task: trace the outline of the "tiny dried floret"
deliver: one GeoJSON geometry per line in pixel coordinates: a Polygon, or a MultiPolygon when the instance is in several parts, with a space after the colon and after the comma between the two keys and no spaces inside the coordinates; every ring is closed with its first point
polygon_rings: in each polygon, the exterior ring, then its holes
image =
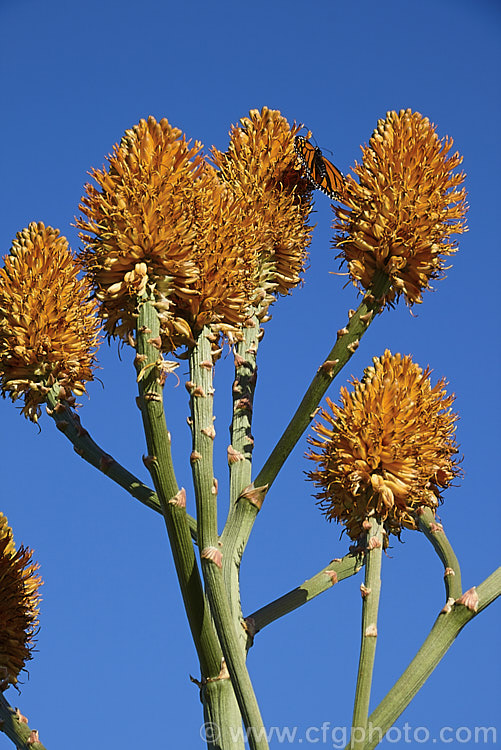
{"type": "Polygon", "coordinates": [[[362,534],[364,521],[372,515],[385,524],[386,532],[399,535],[403,527],[418,529],[415,513],[420,506],[426,506],[435,511],[442,499],[441,492],[460,474],[455,429],[457,417],[451,410],[455,396],[446,394],[444,379],[432,387],[429,368],[424,371],[409,356],[393,355],[387,350],[381,358],[374,358],[374,365],[366,369],[362,380],[352,379],[353,390],[342,388],[340,406],[327,399],[328,409],[321,410],[321,419],[314,426],[317,437],[310,437],[309,442],[316,449],[309,452],[308,457],[316,462],[317,468],[307,475],[321,491],[316,496],[327,518],[344,524],[350,537],[355,541],[362,534]]]}
{"type": "Polygon", "coordinates": [[[16,551],[11,530],[4,515],[0,512],[0,692],[17,683],[19,674],[24,667],[27,661],[31,659],[34,646],[34,637],[37,631],[40,594],[37,592],[42,582],[40,576],[36,575],[38,565],[32,562],[32,551],[22,547],[16,551]]]}
{"type": "Polygon", "coordinates": [[[362,164],[356,164],[352,171],[359,181],[348,175],[341,205],[335,206],[334,229],[338,232],[333,245],[342,252],[338,255],[346,265],[353,284],[362,290],[371,290],[378,272],[389,276],[391,286],[383,301],[390,305],[402,295],[409,306],[422,302],[422,293],[431,286],[430,281],[444,277],[447,257],[456,252],[457,246],[450,235],[465,232],[466,192],[462,185],[465,174],[453,172],[463,161],[458,152],[448,156],[454,142],[450,137],[440,140],[428,119],[410,109],[387,113],[386,119],[379,121],[368,145],[362,147],[362,164]]]}
{"type": "Polygon", "coordinates": [[[35,422],[40,414],[40,404],[44,402],[47,389],[57,383],[78,396],[85,392],[85,382],[92,380],[95,363],[95,352],[99,344],[100,325],[96,315],[96,303],[89,299],[91,290],[87,281],[78,278],[78,269],[65,237],[59,235],[59,231],[41,223],[32,223],[17,235],[0,271],[0,381],[2,396],[8,395],[14,400],[24,397],[23,413],[35,422]]]}

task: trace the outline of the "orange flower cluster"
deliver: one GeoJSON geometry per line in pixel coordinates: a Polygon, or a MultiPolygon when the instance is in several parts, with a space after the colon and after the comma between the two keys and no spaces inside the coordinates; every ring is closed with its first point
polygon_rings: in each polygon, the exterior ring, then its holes
{"type": "Polygon", "coordinates": [[[57,383],[78,395],[85,391],[85,382],[93,379],[92,371],[95,364],[95,351],[99,343],[99,323],[95,315],[96,303],[89,301],[90,289],[88,282],[77,278],[78,270],[65,237],[59,235],[59,231],[40,223],[31,223],[28,228],[18,233],[0,271],[0,380],[2,395],[9,394],[13,401],[23,396],[25,404],[22,412],[33,421],[37,420],[48,388],[57,383]]]}
{"type": "Polygon", "coordinates": [[[295,126],[291,129],[279,112],[263,108],[261,112],[252,109],[247,118],[242,118],[239,125],[231,128],[229,150],[223,153],[213,149],[212,156],[220,171],[220,177],[238,198],[249,223],[243,238],[253,251],[256,297],[263,300],[262,307],[264,311],[273,300],[275,294],[285,295],[300,283],[306,260],[306,250],[311,240],[311,229],[307,222],[311,207],[310,197],[311,189],[310,183],[301,177],[302,167],[297,161],[294,149],[294,137],[300,128],[295,126]]]}
{"type": "Polygon", "coordinates": [[[79,209],[87,216],[76,221],[82,231],[81,236],[86,246],[79,259],[97,294],[106,332],[124,338],[134,330],[138,296],[149,287],[155,287],[157,299],[169,310],[172,305],[170,299],[175,291],[178,299],[185,300],[196,293],[192,286],[198,274],[192,255],[196,234],[191,213],[185,207],[191,203],[193,184],[202,167],[199,142],[190,147],[179,129],[171,127],[165,118],[158,123],[151,117],[126,132],[120,144],[109,158],[109,169],[93,170],[92,175],[99,189],[89,184],[79,209]]]}
{"type": "Polygon", "coordinates": [[[347,265],[352,283],[361,289],[370,290],[378,271],[390,276],[391,286],[384,303],[389,304],[403,295],[408,305],[422,302],[422,292],[429,288],[431,279],[443,278],[446,258],[457,250],[450,235],[465,232],[466,193],[462,185],[465,175],[453,172],[463,160],[458,153],[448,156],[453,144],[452,139],[440,140],[428,119],[410,110],[388,112],[385,120],[380,120],[368,146],[362,148],[362,163],[352,168],[359,182],[348,175],[341,204],[334,208],[337,218],[333,226],[339,233],[333,245],[342,251],[339,255],[347,265]]]}
{"type": "Polygon", "coordinates": [[[164,119],[158,122],[152,117],[132,128],[115,148],[107,169],[92,171],[98,188],[88,185],[80,206],[84,216],[77,220],[86,246],[79,258],[99,299],[107,333],[127,340],[134,329],[140,295],[152,298],[160,316],[163,351],[171,351],[181,344],[191,346],[205,324],[220,331],[237,333],[251,306],[260,304],[262,316],[274,293],[284,294],[299,283],[311,231],[307,226],[310,189],[298,174],[293,147],[293,133],[281,113],[264,108],[261,113],[254,111],[232,130],[228,153],[212,152],[217,170],[200,156],[200,143],[191,147],[182,134],[164,119]]]}
{"type": "Polygon", "coordinates": [[[316,496],[326,516],[344,524],[350,537],[355,540],[363,533],[363,521],[374,514],[384,524],[387,532],[399,535],[402,527],[417,529],[415,513],[419,506],[428,506],[435,511],[441,499],[441,490],[449,485],[459,473],[455,435],[456,415],[450,410],[455,396],[446,394],[444,379],[432,387],[428,368],[424,372],[409,356],[393,355],[387,349],[382,357],[374,359],[374,366],[366,369],[362,381],[353,378],[353,391],[342,388],[340,406],[327,399],[329,409],[321,412],[322,420],[313,426],[318,438],[309,437],[309,443],[320,451],[310,451],[308,457],[317,463],[317,468],[307,476],[321,489],[316,496]]]}
{"type": "Polygon", "coordinates": [[[0,691],[4,691],[10,685],[15,685],[19,674],[26,662],[32,658],[33,638],[38,626],[38,606],[40,597],[38,590],[42,582],[40,577],[35,574],[39,566],[32,562],[32,552],[22,546],[16,553],[12,532],[4,515],[0,512],[0,691]]]}

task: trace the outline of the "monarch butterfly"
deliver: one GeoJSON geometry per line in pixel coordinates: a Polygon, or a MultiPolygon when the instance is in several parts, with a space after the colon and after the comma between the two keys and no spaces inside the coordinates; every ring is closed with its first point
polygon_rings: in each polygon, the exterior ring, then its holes
{"type": "Polygon", "coordinates": [[[344,181],[344,176],[332,163],[323,156],[320,148],[312,145],[307,139],[302,136],[295,136],[294,143],[294,149],[304,169],[309,180],[317,188],[332,198],[337,198],[343,189],[344,181]]]}

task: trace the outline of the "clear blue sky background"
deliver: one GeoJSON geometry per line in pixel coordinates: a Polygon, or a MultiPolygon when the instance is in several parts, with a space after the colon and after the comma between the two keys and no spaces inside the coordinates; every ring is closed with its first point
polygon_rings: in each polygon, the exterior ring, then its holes
{"type": "MultiPolygon", "coordinates": [[[[403,305],[377,319],[330,394],[336,399],[339,387],[390,346],[447,378],[461,416],[457,434],[464,457],[464,481],[447,491],[440,517],[461,561],[465,588],[478,584],[497,566],[499,542],[499,250],[500,4],[495,0],[391,0],[351,2],[276,0],[194,2],[89,0],[85,2],[1,0],[0,245],[5,254],[16,232],[34,220],[58,227],[77,249],[77,231],[71,226],[90,167],[99,166],[125,130],[146,116],[164,117],[207,146],[226,147],[228,128],[252,108],[277,108],[290,120],[304,121],[341,170],[347,171],[385,111],[410,107],[428,116],[464,156],[470,207],[468,227],[448,275],[412,317],[403,305]]],[[[200,747],[201,704],[188,675],[197,675],[196,656],[189,637],[162,521],[82,461],[45,414],[40,434],[9,402],[1,402],[2,509],[14,528],[16,541],[33,547],[45,581],[38,649],[19,697],[11,688],[6,696],[25,713],[49,749],[200,747]]],[[[259,634],[248,663],[267,726],[350,725],[360,634],[360,578],[351,578],[259,634]]],[[[262,464],[357,298],[353,289],[343,287],[329,242],[332,214],[327,197],[316,194],[315,234],[305,286],[277,304],[262,345],[254,424],[256,467],[262,464]]],[[[305,440],[301,441],[266,501],[242,564],[242,600],[246,614],[292,588],[347,550],[338,526],[327,524],[313,503],[310,484],[303,481],[305,440]]],[[[499,706],[499,609],[495,604],[470,623],[398,723],[430,728],[495,725],[499,706]]],[[[444,602],[442,567],[423,535],[406,532],[385,558],[373,706],[383,697],[422,642],[444,602]]],[[[141,455],[144,451],[130,352],[103,345],[98,382],[91,384],[80,413],[84,424],[103,447],[146,481],[141,455]]],[[[171,381],[165,390],[179,482],[190,488],[186,392],[171,381]]],[[[225,487],[232,357],[218,363],[216,378],[218,478],[225,487]]],[[[11,744],[0,734],[0,748],[11,744]]]]}

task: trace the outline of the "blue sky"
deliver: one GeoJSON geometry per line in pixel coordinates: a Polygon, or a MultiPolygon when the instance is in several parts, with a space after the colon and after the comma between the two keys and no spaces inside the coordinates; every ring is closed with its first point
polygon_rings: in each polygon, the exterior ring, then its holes
{"type": "MultiPolygon", "coordinates": [[[[34,220],[58,227],[76,250],[79,243],[73,222],[89,169],[100,166],[125,129],[147,116],[166,117],[193,139],[225,149],[229,127],[252,108],[279,108],[289,121],[303,121],[339,168],[347,172],[385,111],[410,107],[429,117],[464,156],[469,198],[468,234],[464,235],[447,277],[411,316],[403,304],[377,319],[329,394],[336,400],[339,387],[387,348],[407,354],[449,381],[461,418],[457,433],[463,455],[464,480],[446,493],[440,516],[462,565],[465,588],[481,583],[498,563],[499,368],[496,327],[499,316],[499,48],[501,7],[495,0],[349,1],[186,2],[87,0],[83,2],[2,0],[0,7],[2,114],[0,128],[1,254],[8,252],[15,233],[34,220]]],[[[188,676],[198,672],[161,520],[79,459],[48,417],[41,418],[41,433],[8,402],[1,402],[2,509],[14,529],[16,541],[34,547],[44,580],[38,649],[19,697],[11,688],[6,697],[20,707],[49,749],[100,747],[200,747],[201,704],[188,676]]],[[[267,726],[350,725],[360,636],[360,579],[352,578],[258,634],[248,664],[267,726]]],[[[356,299],[356,293],[330,272],[338,269],[330,243],[332,214],[328,198],[318,192],[310,264],[304,287],[276,305],[260,351],[254,427],[256,468],[262,465],[356,299]]],[[[327,524],[313,502],[310,483],[303,482],[305,439],[298,446],[266,500],[242,563],[242,600],[246,614],[297,585],[347,550],[338,526],[327,524]]],[[[443,726],[494,726],[499,700],[499,606],[493,605],[468,626],[396,725],[426,726],[433,735],[443,726]]],[[[421,534],[406,533],[383,560],[383,585],[372,706],[376,705],[410,661],[443,604],[442,566],[421,534]]],[[[101,347],[99,381],[91,384],[79,415],[94,439],[147,482],[141,456],[144,451],[131,355],[114,344],[101,347]]],[[[186,392],[172,383],[165,390],[179,483],[190,488],[186,392]]],[[[232,368],[229,356],[216,369],[216,474],[224,487],[232,368]]],[[[11,746],[0,734],[0,748],[11,746]]]]}

